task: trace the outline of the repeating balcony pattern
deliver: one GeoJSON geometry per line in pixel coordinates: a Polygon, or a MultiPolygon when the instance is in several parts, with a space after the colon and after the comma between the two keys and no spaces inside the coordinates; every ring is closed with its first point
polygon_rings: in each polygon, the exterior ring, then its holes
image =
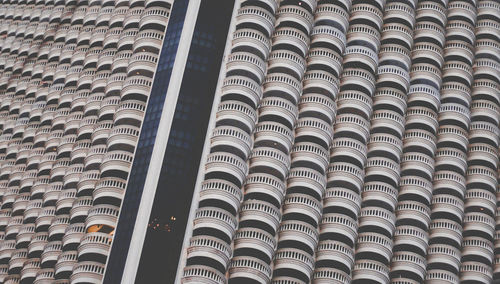
{"type": "Polygon", "coordinates": [[[150,85],[134,78],[142,76],[150,80],[156,67],[159,48],[139,48],[145,42],[152,41],[158,45],[167,23],[170,3],[159,1],[29,1],[3,1],[0,19],[0,66],[0,95],[2,102],[0,113],[0,161],[2,202],[2,236],[0,256],[5,269],[0,270],[0,278],[12,283],[100,283],[120,205],[124,186],[120,183],[128,173],[131,154],[134,150],[143,114],[137,106],[146,103],[150,85]],[[135,121],[128,120],[116,123],[119,119],[118,107],[123,105],[122,109],[133,112],[135,121]],[[119,163],[118,172],[107,173],[103,164],[119,163]],[[108,144],[112,133],[117,133],[119,137],[108,144]],[[129,81],[127,95],[122,85],[129,81]],[[140,59],[143,68],[133,65],[140,59]],[[119,41],[128,36],[128,41],[119,41]]]}
{"type": "Polygon", "coordinates": [[[498,26],[495,22],[498,4],[493,1],[373,1],[284,1],[279,4],[266,1],[243,1],[240,10],[218,112],[191,242],[182,283],[378,283],[491,282],[498,265],[498,253],[493,248],[496,206],[494,193],[497,186],[498,142],[498,55],[498,26]],[[210,245],[201,253],[200,240],[210,245]],[[214,213],[207,219],[206,209],[214,213]],[[255,24],[245,23],[251,17],[255,24]],[[221,187],[219,195],[213,186],[221,187]]]}
{"type": "Polygon", "coordinates": [[[296,104],[301,91],[300,81],[304,71],[304,59],[309,41],[308,34],[311,28],[312,14],[315,5],[307,7],[292,4],[279,6],[276,0],[249,1],[243,1],[237,13],[236,29],[233,33],[231,51],[228,56],[226,73],[221,92],[221,102],[216,113],[216,124],[212,134],[210,151],[205,168],[205,175],[200,194],[200,205],[196,213],[191,241],[187,253],[187,264],[183,272],[182,283],[223,283],[227,281],[225,275],[228,270],[232,282],[247,279],[255,279],[261,283],[268,283],[271,276],[270,264],[276,247],[274,239],[281,217],[280,207],[284,193],[284,184],[290,165],[289,153],[293,142],[293,127],[297,115],[296,104]],[[243,202],[243,184],[250,198],[243,202]],[[234,254],[231,244],[235,237],[234,254]],[[260,117],[257,110],[260,105],[260,117]],[[254,143],[257,147],[252,151],[254,143]],[[203,249],[199,244],[205,244],[203,249]]]}
{"type": "Polygon", "coordinates": [[[498,121],[500,116],[499,103],[500,62],[498,57],[490,57],[491,51],[483,46],[485,41],[493,42],[498,46],[500,38],[491,35],[488,26],[494,18],[498,26],[500,6],[490,1],[477,1],[477,18],[475,28],[469,26],[466,31],[461,31],[461,35],[469,44],[471,39],[475,46],[475,59],[472,66],[467,65],[466,86],[472,90],[470,114],[469,143],[467,156],[466,187],[464,199],[463,240],[461,250],[460,281],[464,283],[473,281],[479,283],[491,283],[494,278],[495,259],[494,248],[495,238],[496,194],[498,186],[498,144],[499,140],[498,121]],[[480,82],[486,82],[497,85],[495,92],[484,92],[478,86],[480,82]]]}

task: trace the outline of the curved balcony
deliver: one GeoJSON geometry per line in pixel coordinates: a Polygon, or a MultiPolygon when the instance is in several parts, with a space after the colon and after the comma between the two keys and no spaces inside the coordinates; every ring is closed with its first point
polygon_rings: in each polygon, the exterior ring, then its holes
{"type": "Polygon", "coordinates": [[[461,175],[455,172],[451,171],[436,171],[434,178],[434,189],[446,190],[451,190],[456,192],[460,196],[464,196],[466,188],[465,187],[465,178],[461,175]]]}
{"type": "Polygon", "coordinates": [[[379,207],[372,206],[368,206],[361,209],[359,219],[359,226],[360,228],[365,226],[370,227],[376,227],[377,232],[383,234],[392,236],[395,229],[395,214],[383,208],[379,207]]]}
{"type": "Polygon", "coordinates": [[[52,268],[44,268],[46,269],[41,269],[37,274],[34,282],[32,283],[37,284],[50,284],[54,283],[55,279],[54,278],[54,269],[52,268]]]}
{"type": "Polygon", "coordinates": [[[348,189],[340,187],[327,188],[323,201],[325,209],[328,208],[340,208],[349,210],[352,214],[352,216],[358,216],[360,211],[361,205],[361,197],[354,192],[348,189]]]}
{"type": "Polygon", "coordinates": [[[77,194],[80,195],[90,195],[94,189],[96,184],[99,179],[100,175],[99,170],[95,169],[97,170],[92,170],[86,171],[81,174],[80,179],[77,184],[77,194]]]}
{"type": "Polygon", "coordinates": [[[226,278],[224,274],[213,268],[207,266],[199,265],[191,265],[184,268],[183,272],[183,276],[180,283],[187,284],[193,284],[197,283],[208,284],[222,284],[226,282],[226,278]]]}
{"type": "MultiPolygon", "coordinates": [[[[144,113],[145,107],[145,103],[144,103],[149,95],[151,88],[152,84],[152,80],[147,72],[142,70],[138,71],[130,70],[130,67],[127,69],[135,75],[130,74],[123,84],[123,88],[121,91],[121,95],[122,101],[130,101],[136,104],[140,104],[140,110],[144,113]]],[[[122,103],[117,110],[121,110],[124,107],[130,110],[132,106],[133,109],[138,107],[128,105],[123,102],[122,103]]],[[[130,114],[135,115],[139,117],[139,114],[130,114]]],[[[149,69],[154,69],[151,65],[149,69]]],[[[129,60],[133,60],[134,56],[129,60]]]]}
{"type": "Polygon", "coordinates": [[[295,52],[283,49],[279,49],[271,52],[269,56],[268,63],[268,73],[277,73],[281,72],[292,76],[298,80],[301,80],[305,71],[305,59],[299,55],[295,52]]]}
{"type": "Polygon", "coordinates": [[[368,181],[375,181],[375,180],[387,183],[393,186],[397,186],[399,182],[399,164],[391,159],[380,157],[372,157],[367,159],[367,163],[365,169],[365,180],[368,181]]]}
{"type": "Polygon", "coordinates": [[[362,117],[354,114],[339,114],[336,119],[336,123],[333,131],[337,134],[342,132],[346,132],[351,136],[347,136],[348,134],[343,134],[342,136],[354,138],[365,144],[369,137],[369,122],[362,117]]]}
{"type": "Polygon", "coordinates": [[[233,51],[241,51],[250,53],[258,56],[263,59],[266,59],[271,47],[270,39],[262,33],[256,30],[246,28],[242,29],[239,29],[233,33],[232,47],[233,51]]]}
{"type": "MultiPolygon", "coordinates": [[[[281,5],[276,14],[277,18],[275,25],[279,27],[284,22],[293,22],[297,24],[303,26],[301,27],[309,33],[313,25],[313,16],[311,12],[306,8],[311,8],[313,7],[302,6],[302,3],[298,5],[281,5]]],[[[312,4],[316,1],[311,1],[312,4]]],[[[305,0],[304,4],[308,2],[305,0]]],[[[315,6],[312,10],[314,11],[315,6]]]]}
{"type": "MultiPolygon", "coordinates": [[[[377,180],[372,181],[365,182],[362,194],[362,198],[363,202],[376,202],[373,204],[385,204],[389,206],[393,211],[397,203],[397,193],[398,195],[397,187],[392,186],[386,183],[381,182],[377,180]]],[[[371,174],[374,174],[373,170],[371,174]]],[[[359,205],[359,199],[358,202],[359,205]]]]}
{"type": "Polygon", "coordinates": [[[233,184],[227,181],[220,179],[208,179],[210,180],[205,180],[201,186],[200,193],[200,203],[211,200],[220,200],[232,206],[235,212],[239,211],[240,203],[243,199],[243,195],[241,190],[233,184]]]}
{"type": "Polygon", "coordinates": [[[19,230],[19,231],[16,237],[16,247],[21,248],[26,248],[29,243],[30,242],[35,231],[35,225],[33,224],[23,224],[19,230]]]}
{"type": "Polygon", "coordinates": [[[139,128],[133,126],[123,125],[113,127],[110,133],[109,137],[107,141],[107,145],[108,149],[118,149],[124,146],[120,146],[123,144],[127,146],[127,148],[134,147],[137,143],[139,136],[139,128]]]}
{"type": "MultiPolygon", "coordinates": [[[[232,52],[228,57],[227,61],[226,70],[227,74],[233,74],[239,76],[246,76],[254,79],[257,83],[262,83],[265,76],[266,67],[265,61],[259,57],[253,54],[245,52],[232,52]]],[[[276,52],[275,56],[277,60],[281,59],[280,54],[284,56],[286,51],[281,51],[281,53],[276,52]]],[[[259,8],[249,7],[248,6],[241,9],[240,10],[244,9],[249,10],[257,9],[259,8]]],[[[304,68],[301,66],[296,66],[302,69],[304,68]]],[[[297,74],[303,74],[303,70],[302,73],[297,74]]]]}
{"type": "Polygon", "coordinates": [[[301,137],[306,136],[308,140],[314,141],[322,146],[326,149],[328,149],[330,145],[333,138],[332,135],[333,132],[330,125],[323,120],[309,117],[299,118],[295,130],[296,140],[307,140],[301,137]]]}
{"type": "Polygon", "coordinates": [[[341,85],[346,88],[351,88],[351,86],[356,86],[355,89],[361,89],[362,92],[369,96],[373,94],[375,90],[375,79],[374,75],[370,72],[364,69],[358,68],[347,68],[343,70],[343,72],[340,81],[341,85]]]}
{"type": "Polygon", "coordinates": [[[354,265],[354,250],[349,246],[343,243],[337,241],[329,240],[323,240],[319,242],[316,253],[316,271],[320,263],[336,263],[337,268],[344,270],[350,271],[354,265]]]}
{"type": "Polygon", "coordinates": [[[409,225],[398,225],[394,234],[393,240],[394,244],[394,252],[399,251],[411,251],[416,252],[423,256],[427,255],[426,254],[427,246],[429,238],[427,231],[417,227],[409,225]]]}
{"type": "Polygon", "coordinates": [[[243,130],[248,133],[252,132],[255,126],[257,118],[256,110],[251,107],[245,103],[240,102],[232,100],[228,101],[224,101],[219,104],[216,116],[216,126],[229,126],[241,128],[243,130]]]}
{"type": "Polygon", "coordinates": [[[465,207],[468,208],[478,207],[481,211],[485,209],[493,216],[496,211],[496,199],[495,195],[491,192],[483,189],[476,188],[468,189],[465,195],[465,207]]]}
{"type": "Polygon", "coordinates": [[[251,279],[256,282],[261,284],[268,283],[271,277],[271,270],[268,264],[258,259],[252,258],[234,257],[229,268],[229,282],[242,281],[244,279],[251,279]]]}
{"type": "MultiPolygon", "coordinates": [[[[71,165],[67,168],[63,181],[65,186],[70,185],[76,185],[80,178],[80,176],[84,170],[83,165],[79,163],[76,163],[71,165]]],[[[84,147],[86,146],[90,144],[91,143],[84,142],[79,145],[79,150],[81,150],[81,155],[84,156],[83,151],[85,151],[86,152],[88,148],[84,147]]]]}
{"type": "Polygon", "coordinates": [[[61,241],[52,241],[47,243],[41,255],[41,266],[44,267],[53,266],[57,260],[57,259],[60,254],[62,249],[62,245],[61,241]]]}
{"type": "Polygon", "coordinates": [[[360,19],[367,20],[376,25],[379,30],[382,26],[383,21],[382,19],[383,15],[381,11],[379,9],[378,10],[376,5],[371,5],[367,3],[361,3],[357,4],[354,4],[351,9],[351,16],[350,21],[359,21],[360,19]]]}
{"type": "Polygon", "coordinates": [[[301,114],[305,116],[312,117],[319,119],[322,119],[330,124],[334,121],[336,112],[336,105],[332,99],[320,94],[312,93],[308,93],[301,96],[298,107],[301,114]]]}
{"type": "Polygon", "coordinates": [[[70,221],[68,215],[64,214],[59,214],[53,219],[52,223],[48,229],[49,237],[51,239],[59,239],[64,235],[66,228],[68,225],[70,221]]]}
{"type": "Polygon", "coordinates": [[[118,175],[124,175],[128,174],[131,165],[134,157],[132,153],[125,151],[121,151],[117,150],[117,151],[108,152],[104,157],[100,168],[101,170],[101,176],[104,177],[110,176],[115,173],[118,175]]]}
{"type": "Polygon", "coordinates": [[[282,123],[292,129],[297,119],[298,114],[297,107],[291,102],[283,98],[277,97],[267,97],[262,100],[259,109],[259,116],[263,121],[265,117],[267,121],[268,120],[273,120],[279,119],[281,123],[282,123]]]}
{"type": "Polygon", "coordinates": [[[145,29],[138,32],[133,45],[133,51],[137,52],[140,50],[144,51],[148,50],[152,53],[158,54],[159,50],[161,50],[163,37],[164,37],[164,31],[160,32],[153,29],[145,29]]]}
{"type": "Polygon", "coordinates": [[[498,128],[491,123],[482,121],[472,121],[470,124],[469,135],[469,139],[470,143],[480,142],[492,145],[497,148],[499,139],[499,132],[498,128]]]}
{"type": "Polygon", "coordinates": [[[385,157],[389,158],[398,163],[399,163],[401,155],[403,154],[402,148],[403,144],[402,141],[395,136],[387,133],[382,132],[380,133],[372,133],[368,142],[368,152],[374,155],[385,157]]]}
{"type": "Polygon", "coordinates": [[[310,223],[309,217],[314,220],[314,224],[318,224],[321,218],[322,208],[322,204],[316,198],[306,194],[298,193],[291,193],[293,194],[288,194],[284,202],[282,210],[283,215],[291,214],[289,215],[294,217],[297,221],[302,221],[310,223]]]}
{"type": "Polygon", "coordinates": [[[76,250],[77,247],[80,243],[85,234],[85,227],[83,223],[72,223],[74,224],[69,224],[66,228],[65,233],[62,239],[62,244],[64,249],[66,250],[69,248],[76,250]]]}
{"type": "Polygon", "coordinates": [[[76,195],[76,190],[71,188],[60,192],[58,199],[55,205],[56,211],[58,212],[65,211],[69,211],[75,199],[76,195]]]}
{"type": "Polygon", "coordinates": [[[87,233],[81,240],[81,242],[78,248],[78,259],[82,260],[86,260],[101,261],[105,262],[107,256],[108,256],[112,239],[112,235],[104,233],[94,232],[92,233],[87,233]]]}
{"type": "Polygon", "coordinates": [[[36,219],[35,223],[37,230],[38,231],[39,231],[43,228],[47,229],[50,225],[52,221],[55,216],[55,209],[52,205],[48,207],[44,207],[40,212],[37,218],[36,219]]]}
{"type": "Polygon", "coordinates": [[[20,193],[16,198],[12,206],[12,211],[13,215],[17,215],[18,213],[22,213],[27,207],[29,203],[30,197],[31,196],[30,193],[20,193]]]}
{"type": "Polygon", "coordinates": [[[350,246],[353,246],[355,242],[357,237],[357,232],[358,226],[357,221],[346,215],[334,213],[323,214],[322,220],[320,226],[320,234],[323,236],[330,236],[334,239],[338,239],[350,246]]]}
{"type": "Polygon", "coordinates": [[[449,125],[439,127],[438,135],[439,139],[438,142],[445,141],[453,145],[464,152],[466,152],[469,143],[467,138],[469,133],[459,126],[449,125]]]}
{"type": "Polygon", "coordinates": [[[356,139],[348,137],[337,137],[333,139],[333,144],[331,148],[331,153],[330,157],[341,157],[345,156],[353,159],[352,163],[356,164],[359,168],[363,168],[366,162],[367,156],[366,157],[367,149],[366,144],[356,139]]]}
{"type": "MultiPolygon", "coordinates": [[[[381,30],[381,43],[388,40],[390,41],[397,40],[401,43],[406,43],[404,44],[399,44],[409,49],[413,44],[413,30],[404,23],[397,23],[393,22],[391,23],[385,23],[381,30]]],[[[400,16],[406,20],[408,18],[400,16]]],[[[388,15],[385,16],[388,17],[388,15]]],[[[391,13],[386,13],[389,14],[391,13]]]]}
{"type": "Polygon", "coordinates": [[[77,252],[73,251],[63,251],[58,258],[57,262],[55,265],[54,270],[56,278],[60,279],[65,278],[69,278],[73,270],[77,263],[77,252]]]}
{"type": "Polygon", "coordinates": [[[252,142],[248,133],[244,131],[239,128],[230,126],[219,126],[214,129],[212,134],[211,141],[211,147],[213,150],[217,149],[226,152],[232,153],[246,158],[250,153],[251,147],[252,142]],[[236,151],[232,149],[236,149],[236,151]]]}
{"type": "Polygon", "coordinates": [[[314,266],[314,258],[310,255],[306,253],[299,249],[287,248],[281,248],[276,251],[274,262],[274,275],[281,275],[284,273],[279,270],[287,271],[291,274],[290,277],[296,278],[305,282],[309,282],[310,277],[312,274],[314,266]],[[290,272],[292,269],[295,273],[290,272]]]}
{"type": "Polygon", "coordinates": [[[335,268],[325,267],[321,267],[323,268],[316,268],[313,275],[312,283],[319,284],[336,284],[349,283],[351,282],[351,278],[349,274],[345,273],[345,272],[335,268]]]}
{"type": "Polygon", "coordinates": [[[223,101],[229,100],[227,98],[239,100],[246,103],[255,108],[259,104],[262,94],[262,88],[254,81],[246,77],[242,76],[231,76],[224,79],[223,84],[221,91],[222,92],[221,97],[223,101]]]}
{"type": "MultiPolygon", "coordinates": [[[[328,70],[334,77],[334,82],[338,84],[337,80],[342,70],[342,59],[337,52],[335,52],[330,49],[325,47],[321,47],[323,40],[328,41],[329,37],[328,34],[317,33],[316,36],[313,36],[312,46],[309,51],[307,58],[306,57],[307,66],[316,66],[322,70],[328,70]],[[318,46],[313,46],[317,44],[318,46]],[[323,37],[323,35],[327,37],[323,37]]],[[[328,31],[328,29],[325,25],[326,30],[324,29],[318,29],[317,32],[320,31],[321,32],[328,31]]],[[[334,89],[337,89],[337,86],[334,86],[334,89]]],[[[336,95],[335,93],[328,95],[336,95]]],[[[330,31],[336,31],[335,29],[330,31]]],[[[330,77],[330,82],[332,80],[330,77]]]]}
{"type": "Polygon", "coordinates": [[[8,271],[12,274],[19,274],[24,264],[28,258],[27,259],[28,253],[28,252],[26,248],[22,249],[17,249],[13,252],[11,257],[9,261],[8,262],[8,271]]]}
{"type": "Polygon", "coordinates": [[[294,187],[308,189],[306,193],[320,200],[324,193],[326,185],[326,181],[324,175],[314,170],[309,168],[296,167],[291,169],[288,177],[287,184],[288,188],[292,188],[294,187]]]}
{"type": "Polygon", "coordinates": [[[256,23],[265,30],[268,36],[270,36],[274,29],[274,20],[275,22],[274,14],[270,11],[264,8],[260,7],[256,5],[245,6],[240,8],[236,17],[236,19],[239,24],[250,23],[256,23]]]}
{"type": "Polygon", "coordinates": [[[285,26],[278,26],[274,32],[272,38],[273,46],[284,46],[288,49],[293,48],[292,51],[296,52],[304,58],[307,53],[309,45],[309,39],[308,35],[301,31],[301,30],[285,26]]]}
{"type": "Polygon", "coordinates": [[[430,209],[426,206],[421,204],[420,202],[407,200],[408,201],[400,201],[396,209],[397,213],[397,221],[404,220],[411,220],[411,222],[419,222],[422,228],[427,228],[430,221],[430,209]]]}
{"type": "Polygon", "coordinates": [[[384,86],[389,86],[392,88],[397,89],[401,91],[407,91],[409,87],[410,83],[409,73],[401,67],[392,65],[383,65],[378,67],[377,72],[377,84],[384,86]],[[395,83],[399,85],[399,86],[392,85],[395,83]]]}
{"type": "Polygon", "coordinates": [[[391,273],[398,274],[406,275],[409,271],[412,275],[417,275],[421,283],[425,279],[426,273],[426,261],[425,257],[411,252],[395,252],[392,259],[391,266],[391,273]]]}
{"type": "Polygon", "coordinates": [[[363,281],[367,281],[368,279],[372,282],[377,283],[389,283],[389,269],[384,265],[379,262],[372,260],[359,260],[356,261],[352,275],[353,282],[359,283],[363,283],[363,281]]]}
{"type": "Polygon", "coordinates": [[[22,225],[23,221],[23,216],[12,216],[9,221],[5,229],[5,238],[8,239],[15,239],[15,237],[19,231],[22,225]]]}
{"type": "MultiPolygon", "coordinates": [[[[187,259],[195,259],[199,258],[201,263],[204,259],[209,258],[218,262],[220,266],[226,268],[228,265],[231,257],[232,251],[230,246],[226,243],[216,238],[207,236],[197,236],[191,238],[189,247],[187,250],[187,259]]],[[[253,245],[257,244],[259,242],[255,242],[253,245]]],[[[256,231],[255,234],[259,234],[256,231]]],[[[235,244],[236,246],[236,238],[235,240],[235,244]]],[[[237,249],[235,246],[235,251],[237,249]]]]}
{"type": "MultiPolygon", "coordinates": [[[[86,168],[90,168],[101,163],[105,153],[106,153],[106,145],[100,144],[96,144],[95,140],[94,140],[93,144],[89,149],[87,153],[87,157],[85,157],[84,162],[84,167],[86,168]]],[[[81,178],[81,182],[82,181],[86,180],[81,178]]],[[[89,176],[90,179],[92,179],[92,176],[89,176]]]]}
{"type": "Polygon", "coordinates": [[[126,188],[126,181],[122,179],[114,177],[108,177],[100,179],[96,186],[96,187],[92,194],[94,200],[94,204],[108,203],[111,204],[118,204],[120,203],[126,188]]]}
{"type": "Polygon", "coordinates": [[[464,222],[463,220],[464,228],[463,226],[464,231],[471,231],[482,234],[486,238],[493,239],[494,235],[495,227],[495,223],[494,218],[490,216],[483,213],[477,212],[467,212],[464,216],[464,222]]]}
{"type": "Polygon", "coordinates": [[[453,245],[457,248],[461,246],[462,238],[462,226],[456,222],[448,219],[433,219],[429,227],[429,233],[432,238],[440,239],[446,239],[448,244],[453,245]]]}
{"type": "Polygon", "coordinates": [[[479,186],[484,189],[493,192],[495,192],[497,186],[496,182],[496,172],[488,167],[477,165],[470,166],[467,170],[467,185],[472,185],[479,186]]]}
{"type": "Polygon", "coordinates": [[[300,166],[309,167],[315,169],[319,172],[324,172],[328,166],[329,162],[329,154],[327,150],[314,143],[304,142],[296,142],[291,152],[291,159],[292,165],[296,166],[300,166]]]}
{"type": "Polygon", "coordinates": [[[304,89],[308,91],[308,92],[312,92],[325,95],[330,98],[335,98],[338,92],[339,80],[335,77],[330,74],[330,72],[318,70],[311,70],[306,72],[303,79],[304,89]]]}
{"type": "Polygon", "coordinates": [[[409,107],[407,110],[406,121],[407,129],[409,125],[415,124],[419,125],[411,128],[424,129],[432,133],[436,133],[439,126],[437,118],[438,118],[437,114],[433,111],[430,111],[429,109],[421,107],[409,107]]]}
{"type": "Polygon", "coordinates": [[[435,156],[435,166],[436,170],[445,169],[449,170],[453,170],[460,174],[464,175],[467,168],[467,157],[465,153],[455,148],[449,147],[440,147],[435,156]]]}
{"type": "Polygon", "coordinates": [[[492,283],[493,279],[492,277],[493,273],[491,267],[482,263],[476,262],[468,261],[462,263],[460,270],[460,281],[463,283],[471,282],[478,283],[492,283]]]}
{"type": "Polygon", "coordinates": [[[283,200],[285,193],[285,186],[284,182],[280,180],[276,177],[272,175],[263,173],[256,173],[254,174],[249,174],[246,179],[245,184],[245,194],[248,196],[256,195],[259,196],[265,195],[270,197],[270,203],[275,204],[280,204],[283,200]]]}
{"type": "Polygon", "coordinates": [[[107,116],[111,116],[116,112],[117,108],[121,101],[119,97],[117,96],[108,96],[110,97],[105,97],[101,102],[99,112],[99,117],[107,116]]]}
{"type": "Polygon", "coordinates": [[[224,179],[230,178],[234,183],[235,181],[239,187],[243,183],[247,171],[247,167],[246,162],[239,157],[235,155],[228,153],[220,152],[216,152],[208,155],[206,164],[205,169],[207,176],[219,176],[224,179]]]}
{"type": "Polygon", "coordinates": [[[392,246],[393,244],[391,238],[380,234],[369,232],[363,232],[358,235],[358,238],[356,248],[356,259],[362,260],[363,259],[372,259],[375,254],[379,260],[383,259],[385,263],[390,263],[392,254],[392,246]]]}
{"type": "Polygon", "coordinates": [[[450,121],[454,123],[452,124],[458,125],[465,129],[467,129],[470,122],[470,113],[469,108],[457,103],[445,103],[441,105],[439,112],[439,121],[443,124],[447,124],[446,122],[450,121]]]}
{"type": "Polygon", "coordinates": [[[248,226],[256,226],[261,229],[268,231],[270,233],[274,234],[277,230],[279,226],[281,218],[281,212],[274,206],[266,202],[261,201],[257,200],[248,200],[242,203],[240,214],[240,225],[247,224],[253,224],[248,226]]]}
{"type": "Polygon", "coordinates": [[[105,269],[105,265],[95,262],[88,261],[84,261],[78,263],[75,267],[70,279],[71,283],[89,283],[98,284],[102,282],[103,274],[105,269]]]}
{"type": "Polygon", "coordinates": [[[427,259],[428,267],[433,268],[431,267],[438,268],[444,268],[444,269],[458,272],[460,267],[461,262],[460,257],[460,250],[450,245],[444,244],[431,244],[428,249],[428,255],[427,259]]]}
{"type": "Polygon", "coordinates": [[[16,249],[15,248],[16,241],[11,239],[12,240],[3,240],[1,244],[0,245],[0,259],[3,263],[7,263],[16,249]]]}
{"type": "Polygon", "coordinates": [[[237,227],[237,222],[234,216],[230,214],[226,211],[215,207],[205,207],[197,209],[194,222],[193,231],[203,231],[203,228],[211,228],[220,231],[226,235],[226,241],[229,242],[233,237],[237,227]]]}
{"type": "Polygon", "coordinates": [[[25,264],[23,268],[20,273],[20,279],[22,282],[26,282],[25,281],[29,283],[34,281],[36,277],[36,275],[40,268],[40,260],[36,258],[28,260],[25,264]]]}
{"type": "Polygon", "coordinates": [[[364,171],[358,167],[351,164],[352,163],[334,162],[336,163],[331,163],[328,169],[327,180],[328,187],[332,186],[339,187],[345,187],[358,193],[360,193],[363,186],[364,176],[364,171]]]}
{"type": "Polygon", "coordinates": [[[261,121],[256,127],[254,134],[254,145],[258,147],[263,146],[270,146],[274,148],[280,149],[283,153],[289,153],[292,147],[294,137],[293,133],[289,128],[284,126],[280,123],[269,121],[261,121]]]}
{"type": "Polygon", "coordinates": [[[144,102],[140,101],[133,100],[129,100],[125,102],[122,102],[119,106],[115,115],[115,125],[128,124],[126,125],[138,126],[139,122],[142,121],[144,114],[146,106],[144,102]]]}
{"type": "Polygon", "coordinates": [[[372,102],[369,96],[368,96],[362,92],[353,90],[348,90],[346,91],[342,91],[339,95],[337,102],[337,106],[339,110],[351,110],[351,112],[358,113],[365,119],[369,119],[372,114],[372,102]]]}
{"type": "Polygon", "coordinates": [[[432,213],[442,213],[449,214],[455,218],[455,220],[459,221],[463,219],[464,209],[464,204],[461,198],[452,195],[446,194],[434,194],[432,201],[432,213]]]}
{"type": "Polygon", "coordinates": [[[119,212],[119,208],[115,206],[111,205],[104,204],[100,204],[92,207],[88,212],[88,216],[85,222],[86,228],[88,228],[94,225],[104,225],[115,228],[119,212]]]}
{"type": "MultiPolygon", "coordinates": [[[[28,222],[30,223],[37,218],[42,207],[42,201],[40,200],[31,200],[28,204],[24,212],[24,220],[27,224],[28,222]]],[[[1,224],[1,218],[3,217],[0,217],[0,226],[1,224]]]]}
{"type": "Polygon", "coordinates": [[[316,248],[318,241],[318,233],[316,227],[301,220],[286,220],[281,223],[278,233],[279,241],[280,246],[293,247],[304,251],[308,253],[312,254],[316,248]],[[298,246],[299,242],[301,247],[295,247],[298,246]]]}
{"type": "Polygon", "coordinates": [[[302,85],[299,80],[291,76],[284,73],[268,73],[265,79],[263,85],[264,91],[264,96],[273,96],[282,97],[290,101],[296,105],[302,92],[302,85]]]}
{"type": "Polygon", "coordinates": [[[495,256],[492,244],[490,241],[487,241],[480,237],[470,236],[472,237],[465,237],[463,242],[462,249],[462,257],[465,259],[473,259],[476,261],[481,262],[487,265],[490,265],[495,256]]]}

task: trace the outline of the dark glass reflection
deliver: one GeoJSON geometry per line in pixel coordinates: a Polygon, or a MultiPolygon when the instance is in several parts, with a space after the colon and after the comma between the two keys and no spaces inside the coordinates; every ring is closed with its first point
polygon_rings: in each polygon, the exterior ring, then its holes
{"type": "Polygon", "coordinates": [[[122,207],[105,274],[104,283],[120,283],[127,255],[140,201],[142,196],[143,187],[147,172],[161,115],[176,54],[189,0],[176,0],[173,5],[162,48],[158,65],[149,100],[130,175],[125,195],[122,203],[122,207]]]}
{"type": "Polygon", "coordinates": [[[233,8],[234,0],[220,0],[216,1],[202,1],[190,49],[169,138],[162,166],[142,254],[136,279],[136,283],[174,283],[175,276],[182,245],[194,188],[198,172],[201,154],[205,140],[212,105],[233,8]]]}

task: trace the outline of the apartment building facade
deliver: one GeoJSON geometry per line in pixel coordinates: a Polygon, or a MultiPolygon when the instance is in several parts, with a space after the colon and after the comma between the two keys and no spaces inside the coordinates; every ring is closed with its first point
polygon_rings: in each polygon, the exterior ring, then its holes
{"type": "Polygon", "coordinates": [[[159,0],[3,0],[0,8],[0,283],[272,283],[492,283],[500,279],[500,225],[498,171],[500,80],[500,2],[491,0],[159,0]]]}

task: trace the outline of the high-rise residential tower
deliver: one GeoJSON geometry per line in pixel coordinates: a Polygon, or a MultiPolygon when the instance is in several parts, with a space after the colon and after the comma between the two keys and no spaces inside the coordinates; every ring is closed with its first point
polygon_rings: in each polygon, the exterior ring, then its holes
{"type": "Polygon", "coordinates": [[[101,283],[127,180],[158,61],[172,2],[161,0],[5,0],[0,3],[0,206],[0,283],[101,283]]]}
{"type": "Polygon", "coordinates": [[[0,283],[203,283],[210,284],[405,283],[500,283],[499,139],[500,103],[500,2],[494,0],[2,0],[0,12],[0,283]]]}

